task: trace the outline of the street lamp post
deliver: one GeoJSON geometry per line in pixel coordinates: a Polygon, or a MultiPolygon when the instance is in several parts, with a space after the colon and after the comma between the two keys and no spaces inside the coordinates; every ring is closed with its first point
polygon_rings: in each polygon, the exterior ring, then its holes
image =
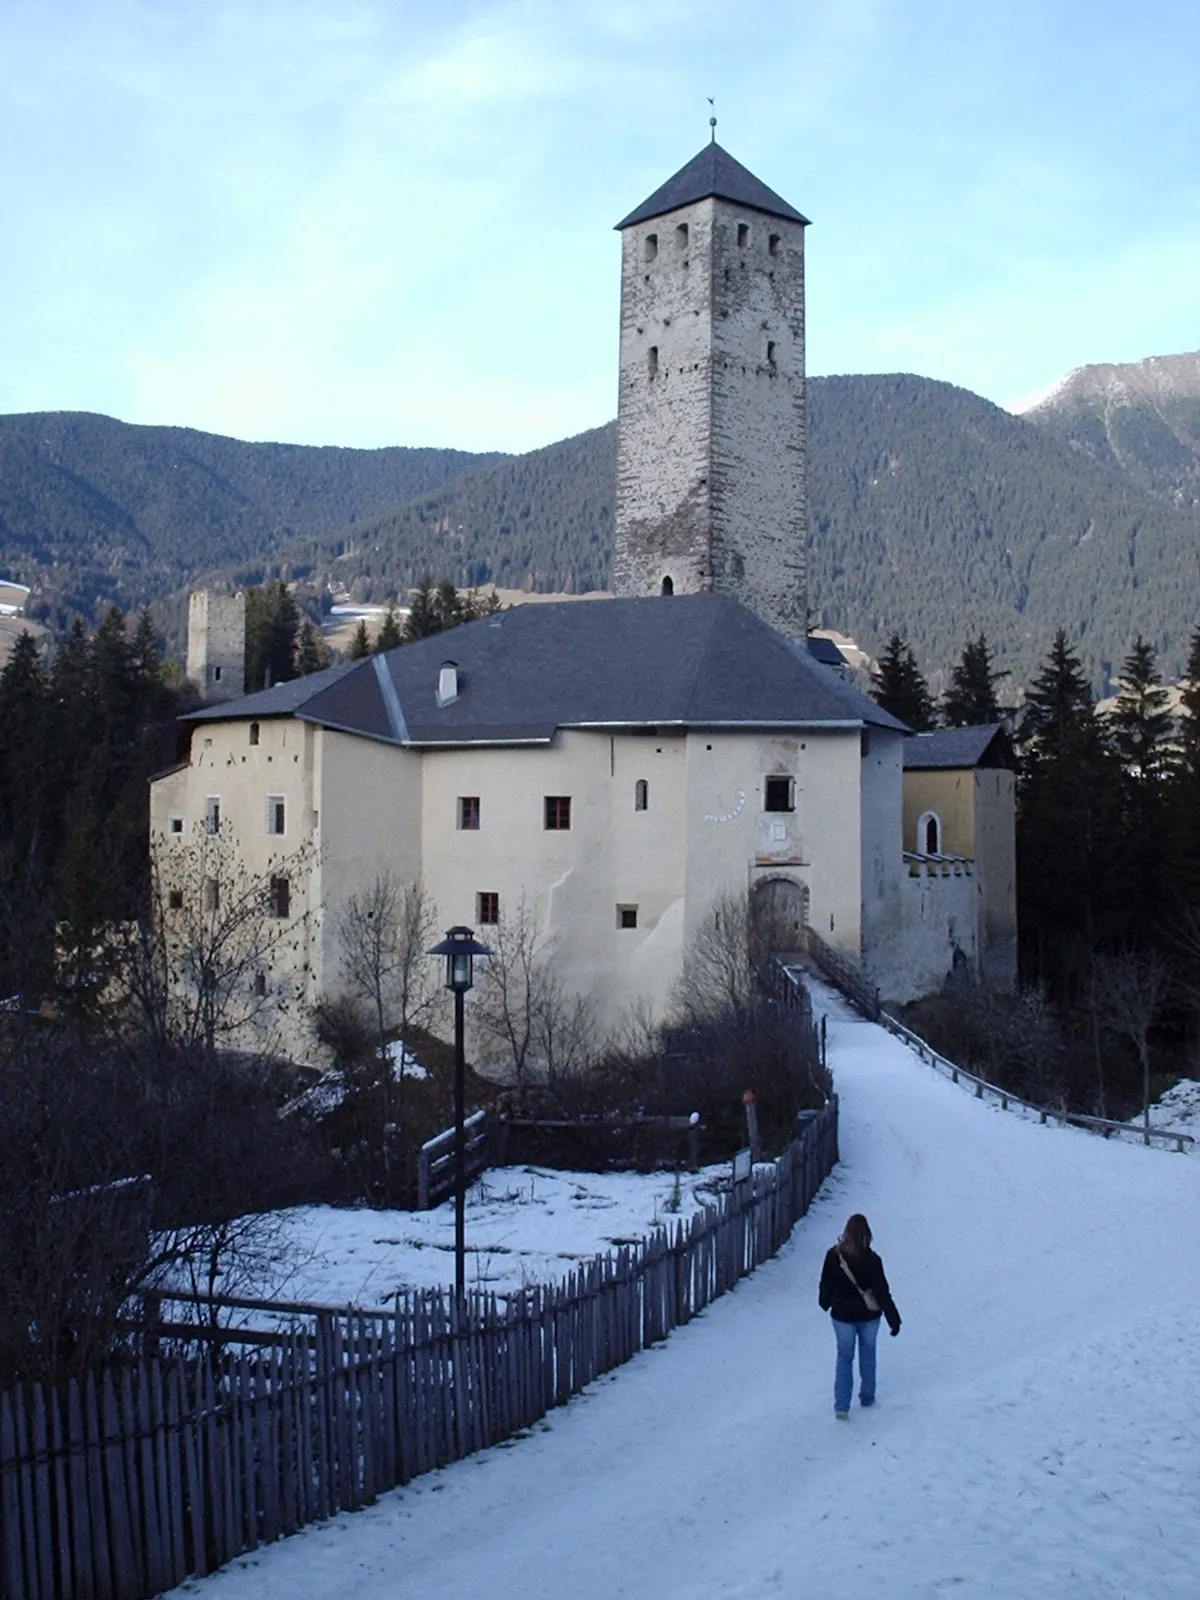
{"type": "Polygon", "coordinates": [[[461,1304],[465,1291],[465,1200],[466,1178],[465,1149],[465,1084],[464,995],[473,985],[473,964],[475,956],[487,956],[491,951],[476,942],[471,929],[460,924],[447,930],[446,938],[428,953],[444,957],[446,962],[446,986],[455,996],[455,1277],[456,1301],[461,1304]]]}

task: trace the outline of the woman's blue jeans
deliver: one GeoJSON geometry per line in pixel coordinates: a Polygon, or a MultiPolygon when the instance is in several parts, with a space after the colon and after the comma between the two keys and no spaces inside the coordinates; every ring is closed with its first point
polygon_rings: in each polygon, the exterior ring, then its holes
{"type": "Polygon", "coordinates": [[[834,1402],[836,1411],[849,1411],[853,1387],[853,1366],[856,1341],[858,1347],[861,1405],[870,1406],[875,1399],[876,1369],[876,1345],[879,1328],[879,1318],[849,1323],[831,1318],[837,1342],[837,1359],[835,1377],[834,1402]]]}

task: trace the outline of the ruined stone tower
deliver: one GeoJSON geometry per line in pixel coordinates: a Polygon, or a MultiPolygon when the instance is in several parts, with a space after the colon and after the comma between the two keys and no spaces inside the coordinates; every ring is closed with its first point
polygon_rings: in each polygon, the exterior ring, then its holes
{"type": "Polygon", "coordinates": [[[208,702],[240,698],[245,693],[245,668],[244,664],[246,624],[245,595],[241,593],[231,595],[202,589],[189,596],[187,659],[187,675],[208,702]]]}
{"type": "Polygon", "coordinates": [[[804,231],[807,220],[713,142],[623,220],[616,526],[612,584],[618,596],[715,591],[731,594],[791,639],[805,639],[807,619],[806,566],[807,515],[804,332],[804,231]]]}

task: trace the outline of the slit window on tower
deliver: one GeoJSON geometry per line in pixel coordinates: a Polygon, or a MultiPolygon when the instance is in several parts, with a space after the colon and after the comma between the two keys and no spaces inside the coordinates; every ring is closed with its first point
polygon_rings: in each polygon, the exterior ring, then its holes
{"type": "Polygon", "coordinates": [[[654,260],[658,251],[658,237],[656,233],[652,233],[645,236],[644,247],[644,259],[648,262],[654,260]]]}
{"type": "Polygon", "coordinates": [[[739,223],[737,226],[737,243],[739,247],[746,247],[749,241],[750,229],[749,225],[745,223],[739,223]]]}
{"type": "Polygon", "coordinates": [[[768,246],[769,254],[773,256],[778,256],[781,252],[781,237],[778,233],[769,234],[768,246]]]}
{"type": "Polygon", "coordinates": [[[659,354],[657,346],[650,346],[648,352],[648,375],[652,379],[657,378],[659,367],[659,354]]]}
{"type": "Polygon", "coordinates": [[[767,341],[767,362],[769,367],[774,370],[776,363],[776,345],[774,341],[767,341]]]}
{"type": "Polygon", "coordinates": [[[689,230],[687,223],[682,223],[676,226],[675,233],[677,248],[684,249],[688,246],[689,230]]]}

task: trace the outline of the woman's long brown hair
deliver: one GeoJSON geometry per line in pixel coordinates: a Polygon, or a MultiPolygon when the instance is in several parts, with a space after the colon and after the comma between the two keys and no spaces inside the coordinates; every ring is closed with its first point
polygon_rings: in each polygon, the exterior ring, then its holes
{"type": "Polygon", "coordinates": [[[845,1254],[857,1257],[864,1256],[871,1244],[872,1234],[866,1217],[861,1214],[853,1214],[848,1219],[838,1244],[845,1254]]]}

